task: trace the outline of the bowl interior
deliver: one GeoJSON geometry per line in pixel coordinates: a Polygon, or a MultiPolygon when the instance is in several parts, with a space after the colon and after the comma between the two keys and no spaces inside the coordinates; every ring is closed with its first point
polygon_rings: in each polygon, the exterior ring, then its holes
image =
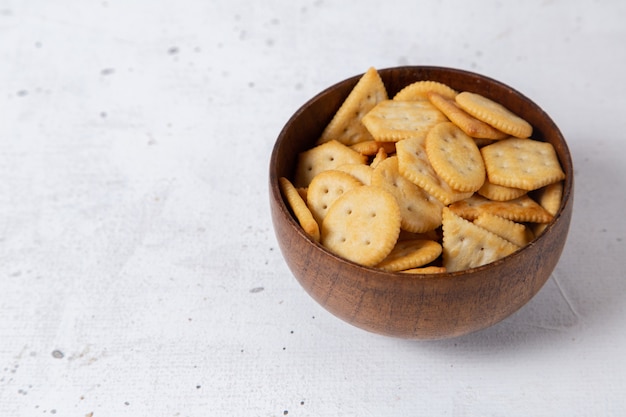
{"type": "Polygon", "coordinates": [[[566,239],[571,218],[573,194],[573,165],[567,144],[557,126],[540,107],[517,91],[497,81],[481,75],[457,69],[437,67],[410,66],[378,70],[390,97],[403,87],[418,80],[430,80],[442,82],[459,91],[475,92],[497,101],[533,124],[533,138],[550,142],[555,149],[566,175],[563,198],[559,211],[544,233],[524,248],[505,258],[490,264],[464,271],[415,277],[363,267],[336,256],[308,237],[300,227],[282,198],[278,184],[279,176],[292,178],[299,153],[311,148],[361,76],[357,75],[331,86],[314,97],[297,110],[280,132],[270,159],[270,202],[275,232],[285,260],[296,278],[307,292],[325,308],[346,322],[376,333],[412,339],[434,339],[458,336],[490,326],[504,319],[529,301],[545,283],[558,261],[566,239]]]}

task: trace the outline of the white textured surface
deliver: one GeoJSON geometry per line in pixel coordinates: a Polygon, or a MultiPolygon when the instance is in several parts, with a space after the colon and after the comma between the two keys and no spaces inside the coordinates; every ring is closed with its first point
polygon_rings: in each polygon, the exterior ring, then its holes
{"type": "Polygon", "coordinates": [[[566,0],[493,1],[338,1],[0,0],[0,416],[401,416],[405,415],[460,416],[620,416],[626,414],[626,307],[625,134],[626,2],[566,0]],[[347,326],[316,305],[297,284],[283,262],[272,231],[267,194],[267,165],[273,142],[286,120],[302,103],[330,84],[375,66],[381,68],[404,64],[433,64],[473,70],[512,85],[542,106],[562,129],[573,153],[576,175],[576,199],[569,241],[555,273],[535,299],[513,316],[488,330],[455,340],[421,343],[384,338],[347,326]]]}

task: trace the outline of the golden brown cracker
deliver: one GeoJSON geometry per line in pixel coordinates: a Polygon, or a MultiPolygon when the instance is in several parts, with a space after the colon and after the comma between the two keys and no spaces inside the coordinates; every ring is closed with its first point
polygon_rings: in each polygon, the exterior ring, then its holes
{"type": "Polygon", "coordinates": [[[435,274],[446,273],[447,269],[443,266],[439,266],[431,265],[432,266],[427,266],[415,268],[399,271],[400,273],[413,274],[417,274],[415,275],[422,274],[426,275],[435,274]]]}
{"type": "Polygon", "coordinates": [[[545,223],[550,221],[553,216],[527,195],[508,201],[491,201],[475,193],[474,195],[464,200],[453,203],[449,207],[454,213],[462,217],[471,221],[475,220],[481,213],[486,212],[517,222],[545,223]]]}
{"type": "Polygon", "coordinates": [[[481,154],[475,142],[457,126],[451,122],[445,122],[435,126],[428,132],[424,144],[425,151],[431,164],[437,175],[455,190],[463,192],[475,192],[483,185],[486,175],[485,168],[481,154]]]}
{"type": "Polygon", "coordinates": [[[544,186],[565,179],[565,174],[561,167],[554,148],[550,143],[529,139],[510,138],[496,142],[480,149],[485,165],[488,178],[491,183],[500,185],[528,190],[534,190],[544,186]]]}
{"type": "Polygon", "coordinates": [[[412,268],[420,267],[429,263],[438,258],[442,251],[441,244],[435,241],[429,240],[410,240],[406,241],[397,242],[394,248],[384,260],[375,267],[377,268],[392,272],[400,271],[412,268]]]}
{"type": "Polygon", "coordinates": [[[428,131],[435,125],[448,120],[435,106],[428,101],[404,101],[384,100],[379,103],[363,117],[362,122],[376,141],[381,141],[396,142],[403,139],[416,136],[425,136],[428,131]]]}
{"type": "Polygon", "coordinates": [[[321,224],[327,212],[337,198],[354,188],[359,187],[363,185],[360,181],[350,174],[337,170],[328,170],[322,172],[315,176],[308,187],[307,198],[307,205],[318,224],[321,224]]]}
{"type": "Polygon", "coordinates": [[[360,181],[363,185],[370,185],[371,181],[371,177],[373,172],[373,168],[368,165],[364,164],[343,164],[335,169],[337,170],[348,173],[360,181]]]}
{"type": "Polygon", "coordinates": [[[300,225],[309,236],[315,241],[320,241],[320,232],[318,223],[316,222],[304,200],[303,200],[298,191],[288,179],[284,177],[280,177],[279,182],[281,190],[289,206],[300,225]]]}
{"type": "Polygon", "coordinates": [[[367,157],[334,140],[316,146],[299,154],[295,173],[294,184],[297,187],[307,187],[313,178],[318,174],[323,171],[329,170],[345,164],[363,164],[367,162],[367,157]]]}
{"type": "Polygon", "coordinates": [[[482,187],[477,191],[477,193],[488,199],[495,201],[503,201],[512,200],[519,197],[524,195],[529,191],[517,188],[507,187],[490,183],[487,177],[482,187]]]}
{"type": "Polygon", "coordinates": [[[509,137],[509,135],[496,129],[472,116],[458,106],[453,98],[447,98],[442,95],[435,92],[429,92],[427,96],[430,102],[442,112],[449,119],[469,136],[473,138],[480,139],[498,140],[509,137]]]}
{"type": "Polygon", "coordinates": [[[529,138],[532,134],[532,127],[528,122],[505,107],[501,104],[479,94],[464,91],[458,94],[455,98],[455,102],[465,111],[477,119],[482,121],[500,131],[512,136],[520,138],[529,138]]]}
{"type": "Polygon", "coordinates": [[[344,258],[365,266],[373,266],[381,262],[393,249],[400,231],[401,218],[399,209],[395,199],[392,195],[380,187],[368,186],[362,186],[351,190],[335,201],[328,211],[321,226],[321,243],[332,252],[344,258]]]}
{"type": "Polygon", "coordinates": [[[459,271],[487,264],[504,257],[516,251],[519,247],[491,232],[472,223],[457,215],[448,208],[444,208],[442,213],[443,221],[443,250],[442,255],[444,267],[450,272],[459,271]]]}
{"type": "Polygon", "coordinates": [[[473,222],[475,224],[490,231],[518,246],[522,247],[529,243],[533,236],[529,229],[523,224],[519,223],[485,212],[479,215],[473,222]]]}
{"type": "Polygon", "coordinates": [[[386,153],[389,154],[395,153],[395,142],[382,142],[370,140],[362,142],[356,143],[354,145],[350,145],[350,148],[364,155],[369,156],[375,156],[382,147],[386,153]]]}
{"type": "Polygon", "coordinates": [[[336,140],[344,144],[348,145],[363,141],[372,139],[370,134],[361,122],[362,117],[366,114],[379,102],[388,98],[385,86],[376,69],[372,67],[365,72],[351,91],[319,138],[317,144],[325,143],[331,140],[336,140]]]}
{"type": "Polygon", "coordinates": [[[393,96],[393,100],[400,101],[405,101],[428,100],[428,93],[436,93],[448,99],[454,99],[457,93],[457,91],[453,89],[446,84],[440,82],[429,80],[420,80],[412,83],[406,86],[393,96]]]}
{"type": "Polygon", "coordinates": [[[401,226],[403,230],[409,231],[415,233],[421,233],[433,230],[441,225],[441,212],[443,205],[439,200],[429,194],[423,189],[401,175],[398,166],[398,160],[397,156],[393,156],[380,163],[374,170],[371,181],[372,185],[378,186],[383,188],[389,192],[395,197],[401,212],[401,226]]]}
{"type": "Polygon", "coordinates": [[[401,174],[415,184],[426,190],[427,193],[435,197],[445,205],[470,197],[473,192],[460,192],[452,188],[442,179],[437,174],[431,165],[424,147],[424,142],[425,138],[416,137],[399,141],[396,146],[398,161],[398,166],[401,174]]]}

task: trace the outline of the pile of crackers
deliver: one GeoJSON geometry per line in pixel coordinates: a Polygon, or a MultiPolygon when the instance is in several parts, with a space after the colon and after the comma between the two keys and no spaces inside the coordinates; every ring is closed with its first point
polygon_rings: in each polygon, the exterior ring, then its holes
{"type": "Polygon", "coordinates": [[[390,98],[380,76],[375,68],[370,68],[359,80],[321,135],[314,147],[299,154],[294,178],[280,178],[281,190],[299,223],[309,236],[332,252],[350,261],[387,271],[423,274],[459,271],[487,264],[517,251],[541,233],[560,208],[565,174],[551,143],[532,139],[533,126],[497,102],[476,93],[455,90],[446,84],[427,80],[411,83],[390,98]]]}

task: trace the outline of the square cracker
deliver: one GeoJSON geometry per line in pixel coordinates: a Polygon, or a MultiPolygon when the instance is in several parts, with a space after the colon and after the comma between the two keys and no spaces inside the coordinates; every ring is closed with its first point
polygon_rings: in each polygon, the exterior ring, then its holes
{"type": "Polygon", "coordinates": [[[343,144],[350,145],[367,140],[372,140],[371,135],[361,122],[362,117],[366,114],[380,102],[388,98],[387,92],[382,80],[376,69],[372,67],[364,73],[329,123],[318,140],[317,144],[325,143],[331,140],[336,140],[343,144]]]}
{"type": "Polygon", "coordinates": [[[448,121],[444,114],[427,100],[411,101],[406,101],[384,100],[379,103],[363,117],[362,122],[376,141],[381,141],[396,142],[400,140],[416,136],[425,136],[432,127],[439,123],[448,121]]]}
{"type": "Polygon", "coordinates": [[[444,266],[448,272],[459,271],[487,264],[504,257],[516,251],[520,247],[495,234],[455,214],[448,208],[444,208],[442,213],[443,219],[443,250],[442,254],[444,266]]]}
{"type": "Polygon", "coordinates": [[[524,189],[529,191],[537,189],[549,184],[563,180],[565,176],[553,146],[549,143],[530,139],[508,138],[481,148],[481,153],[483,157],[488,178],[491,183],[504,186],[524,189]]]}

